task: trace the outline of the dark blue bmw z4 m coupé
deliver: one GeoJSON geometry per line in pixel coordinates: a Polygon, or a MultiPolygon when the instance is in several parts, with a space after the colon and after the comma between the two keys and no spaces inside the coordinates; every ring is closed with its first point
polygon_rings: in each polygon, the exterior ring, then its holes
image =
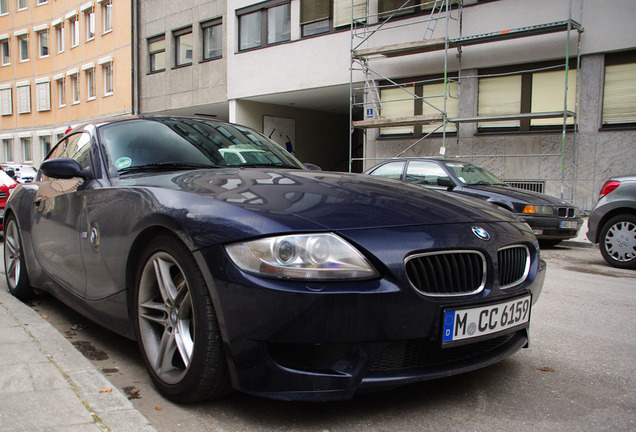
{"type": "Polygon", "coordinates": [[[290,400],[335,400],[352,398],[357,391],[405,384],[466,372],[492,364],[527,346],[531,311],[540,294],[545,276],[545,262],[540,259],[538,244],[528,225],[496,208],[400,182],[363,175],[308,170],[290,154],[265,137],[245,127],[202,118],[132,116],[82,125],[66,135],[46,157],[34,182],[17,186],[6,205],[4,255],[7,280],[11,293],[24,301],[40,291],[50,293],[97,323],[139,343],[141,355],[156,386],[169,400],[192,402],[221,396],[232,389],[267,397],[290,400]]]}

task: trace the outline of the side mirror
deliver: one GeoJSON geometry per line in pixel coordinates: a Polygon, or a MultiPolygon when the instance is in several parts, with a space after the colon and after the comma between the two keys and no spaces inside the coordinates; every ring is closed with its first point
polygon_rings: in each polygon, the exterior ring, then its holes
{"type": "Polygon", "coordinates": [[[59,179],[68,179],[78,177],[87,179],[90,178],[90,173],[83,170],[80,164],[76,160],[68,158],[55,158],[43,162],[40,167],[40,171],[47,177],[59,179]]]}
{"type": "Polygon", "coordinates": [[[456,184],[450,179],[451,178],[446,176],[444,177],[438,177],[437,180],[437,185],[440,186],[447,187],[449,191],[453,190],[456,186],[456,184]]]}

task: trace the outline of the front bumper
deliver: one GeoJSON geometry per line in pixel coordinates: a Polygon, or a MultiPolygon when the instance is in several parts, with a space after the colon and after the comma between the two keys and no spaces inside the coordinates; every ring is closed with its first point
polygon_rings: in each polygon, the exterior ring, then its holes
{"type": "Polygon", "coordinates": [[[541,240],[565,240],[577,237],[579,231],[583,223],[583,219],[579,217],[573,218],[562,218],[546,216],[529,216],[522,214],[518,215],[531,227],[536,237],[541,240]],[[569,224],[576,223],[576,228],[563,228],[562,224],[569,224]]]}
{"type": "MultiPolygon", "coordinates": [[[[524,328],[489,339],[446,349],[441,348],[443,308],[487,304],[506,300],[531,292],[535,303],[539,297],[545,276],[545,262],[533,255],[530,273],[525,282],[511,289],[499,290],[495,277],[489,272],[488,286],[480,293],[459,298],[423,296],[404,282],[397,268],[383,267],[381,263],[392,262],[385,257],[376,263],[384,277],[375,280],[342,283],[316,284],[264,279],[243,273],[224,257],[222,249],[204,251],[204,261],[220,263],[219,267],[211,268],[214,286],[211,290],[219,318],[234,388],[244,392],[277,399],[322,401],[349,399],[359,390],[379,387],[400,385],[462,373],[489,365],[501,360],[528,344],[528,329],[524,328]]],[[[425,244],[424,236],[406,230],[391,230],[401,251],[416,250],[414,244],[425,244]]],[[[359,232],[358,244],[365,244],[364,234],[359,232]]],[[[457,245],[466,243],[454,232],[457,245]]],[[[516,241],[528,241],[530,236],[516,241]]]]}

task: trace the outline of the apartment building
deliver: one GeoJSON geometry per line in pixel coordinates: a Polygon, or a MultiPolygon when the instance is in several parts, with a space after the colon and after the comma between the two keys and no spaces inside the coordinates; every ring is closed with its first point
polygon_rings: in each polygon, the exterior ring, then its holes
{"type": "Polygon", "coordinates": [[[67,129],[88,120],[133,112],[133,81],[131,72],[132,48],[131,2],[124,0],[97,0],[87,1],[57,0],[0,0],[0,122],[1,162],[38,165],[67,129]]]}
{"type": "Polygon", "coordinates": [[[237,122],[257,129],[292,151],[300,160],[321,166],[324,170],[361,170],[396,155],[460,157],[486,167],[505,180],[569,199],[587,211],[594,204],[599,188],[608,176],[636,171],[636,101],[636,29],[629,20],[636,15],[634,0],[298,0],[193,0],[186,2],[159,0],[73,2],[61,0],[0,0],[0,90],[2,114],[0,119],[3,159],[37,164],[52,141],[69,126],[84,119],[130,112],[199,115],[237,122]],[[104,19],[110,13],[113,30],[105,30],[104,19]]]}

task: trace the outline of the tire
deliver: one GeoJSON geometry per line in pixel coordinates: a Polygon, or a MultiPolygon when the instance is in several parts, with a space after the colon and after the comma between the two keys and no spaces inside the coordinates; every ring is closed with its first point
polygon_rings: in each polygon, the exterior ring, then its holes
{"type": "Polygon", "coordinates": [[[216,314],[203,277],[190,252],[178,239],[168,235],[160,235],[152,240],[143,253],[137,275],[134,295],[135,303],[134,325],[142,356],[152,380],[164,396],[176,402],[187,403],[198,402],[222,396],[230,389],[229,375],[216,314]]]}
{"type": "Polygon", "coordinates": [[[30,284],[24,257],[20,231],[15,217],[11,215],[5,220],[4,229],[4,260],[7,285],[11,294],[23,301],[29,300],[36,296],[30,284]]]}
{"type": "Polygon", "coordinates": [[[612,266],[619,268],[630,269],[636,269],[636,216],[629,214],[624,214],[613,217],[604,224],[600,232],[599,241],[599,245],[601,253],[606,262],[612,266]]]}

